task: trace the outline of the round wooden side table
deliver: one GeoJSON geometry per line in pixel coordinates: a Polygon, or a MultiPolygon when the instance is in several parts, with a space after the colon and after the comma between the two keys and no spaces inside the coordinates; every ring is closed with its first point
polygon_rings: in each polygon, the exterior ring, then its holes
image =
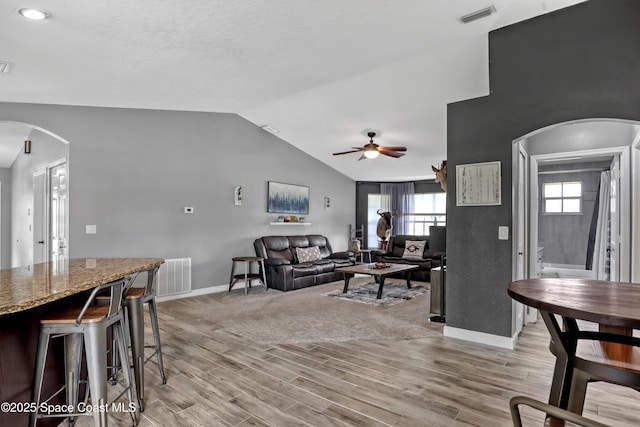
{"type": "Polygon", "coordinates": [[[232,257],[232,268],[230,278],[229,292],[231,291],[235,283],[244,278],[245,290],[245,295],[247,294],[248,290],[251,286],[251,280],[260,280],[268,291],[264,265],[264,258],[251,256],[232,257]],[[236,264],[241,262],[244,263],[244,274],[236,274],[236,264]],[[251,266],[254,262],[258,264],[260,270],[256,273],[251,273],[251,266]]]}

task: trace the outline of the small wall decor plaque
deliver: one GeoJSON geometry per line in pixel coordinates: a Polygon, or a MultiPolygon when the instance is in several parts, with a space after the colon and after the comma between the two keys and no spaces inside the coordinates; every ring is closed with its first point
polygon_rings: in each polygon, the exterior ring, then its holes
{"type": "Polygon", "coordinates": [[[240,186],[236,186],[234,190],[234,204],[237,206],[242,205],[242,187],[240,186]]]}
{"type": "Polygon", "coordinates": [[[501,205],[501,161],[489,162],[459,165],[456,166],[456,202],[457,206],[501,205]]]}

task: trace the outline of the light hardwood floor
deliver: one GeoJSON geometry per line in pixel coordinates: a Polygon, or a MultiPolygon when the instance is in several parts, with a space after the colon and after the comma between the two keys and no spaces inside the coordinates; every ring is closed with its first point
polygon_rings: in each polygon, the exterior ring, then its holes
{"type": "MultiPolygon", "coordinates": [[[[554,360],[548,349],[549,337],[542,321],[524,328],[515,350],[501,349],[438,336],[429,338],[271,345],[252,342],[232,333],[217,329],[208,319],[209,305],[206,296],[159,303],[161,330],[168,383],[162,386],[154,362],[147,363],[146,374],[147,407],[140,420],[140,426],[427,426],[511,426],[508,402],[512,396],[523,394],[546,402],[554,360]]],[[[635,390],[602,383],[589,384],[584,415],[614,425],[640,425],[640,396],[635,390]]],[[[542,415],[525,409],[524,416],[529,425],[541,426],[542,415]]],[[[130,419],[124,414],[110,414],[112,425],[130,425],[130,419]]],[[[91,425],[85,418],[79,425],[91,425]]],[[[238,304],[244,303],[240,294],[238,304]]]]}

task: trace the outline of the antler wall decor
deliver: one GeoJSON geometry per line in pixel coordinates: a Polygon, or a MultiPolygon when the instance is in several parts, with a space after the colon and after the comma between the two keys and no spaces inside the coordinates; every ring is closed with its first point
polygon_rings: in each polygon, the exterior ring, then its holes
{"type": "Polygon", "coordinates": [[[435,171],[436,176],[435,181],[437,183],[439,182],[443,191],[446,192],[447,190],[447,161],[443,160],[440,166],[440,168],[436,168],[436,167],[432,165],[432,169],[434,173],[435,171]]]}

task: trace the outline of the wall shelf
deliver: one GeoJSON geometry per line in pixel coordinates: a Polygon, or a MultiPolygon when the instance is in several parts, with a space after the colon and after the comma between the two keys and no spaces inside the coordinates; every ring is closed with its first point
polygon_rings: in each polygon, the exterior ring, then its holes
{"type": "Polygon", "coordinates": [[[312,224],[308,222],[271,222],[270,225],[283,226],[299,225],[304,226],[309,226],[312,224]]]}

